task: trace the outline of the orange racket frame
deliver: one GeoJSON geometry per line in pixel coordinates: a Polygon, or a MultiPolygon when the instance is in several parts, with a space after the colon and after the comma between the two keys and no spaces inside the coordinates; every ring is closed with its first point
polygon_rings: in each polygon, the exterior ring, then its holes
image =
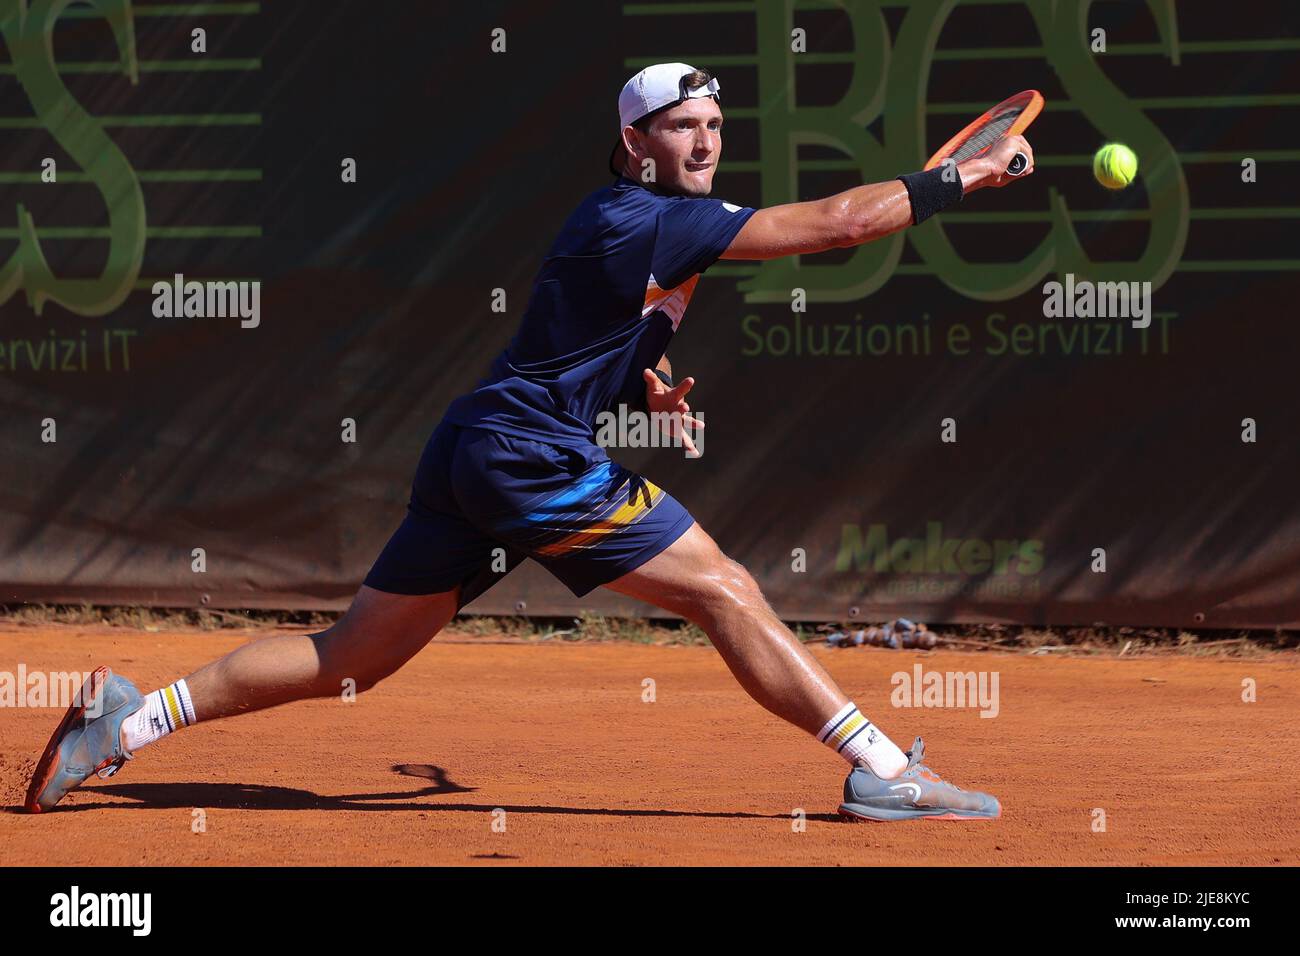
{"type": "MultiPolygon", "coordinates": [[[[1044,107],[1046,101],[1038,90],[1026,90],[1012,96],[983,113],[945,143],[930,159],[923,170],[930,170],[940,165],[983,127],[1009,109],[1020,108],[1020,113],[1002,137],[1020,134],[1032,124],[1044,107]]],[[[1022,174],[1027,166],[1027,158],[1018,152],[1007,169],[1010,175],[1022,174]]],[[[978,156],[987,151],[994,143],[972,155],[978,156]]]]}

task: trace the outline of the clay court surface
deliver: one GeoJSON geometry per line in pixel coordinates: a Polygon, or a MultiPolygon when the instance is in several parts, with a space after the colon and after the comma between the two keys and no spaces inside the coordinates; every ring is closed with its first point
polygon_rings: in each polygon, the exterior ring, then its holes
{"type": "MultiPolygon", "coordinates": [[[[92,782],[47,816],[16,813],[32,765],[62,710],[0,709],[0,856],[4,865],[279,865],[540,865],[585,864],[894,865],[1296,865],[1300,860],[1295,794],[1300,772],[1300,669],[1288,653],[1246,660],[1162,656],[1114,659],[859,649],[814,651],[860,706],[905,748],[918,732],[926,739],[928,764],[960,785],[996,793],[1005,805],[1001,821],[854,824],[837,818],[843,763],[810,738],[769,716],[741,692],[710,647],[438,639],[393,677],[354,702],[314,701],[191,728],[145,751],[112,780],[92,782]],[[987,720],[975,710],[890,707],[891,675],[920,661],[928,671],[998,671],[1001,713],[987,720]],[[1242,702],[1242,679],[1257,681],[1258,702],[1242,702]],[[1106,833],[1093,832],[1093,808],[1105,810],[1106,833]],[[808,814],[804,833],[791,829],[795,807],[808,814]],[[206,814],[206,833],[191,832],[196,807],[206,814]],[[655,680],[656,702],[642,702],[644,679],[655,680]],[[504,809],[505,833],[492,830],[496,809],[504,809]]],[[[267,631],[168,634],[111,628],[0,626],[0,671],[88,671],[105,662],[148,691],[267,631]]]]}

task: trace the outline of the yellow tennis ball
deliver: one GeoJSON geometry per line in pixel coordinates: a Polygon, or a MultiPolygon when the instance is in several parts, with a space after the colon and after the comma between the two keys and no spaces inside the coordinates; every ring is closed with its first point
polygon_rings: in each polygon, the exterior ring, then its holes
{"type": "Polygon", "coordinates": [[[1107,189],[1117,190],[1127,187],[1136,176],[1138,161],[1134,152],[1124,144],[1112,143],[1105,145],[1095,153],[1093,164],[1093,170],[1096,180],[1107,189]]]}

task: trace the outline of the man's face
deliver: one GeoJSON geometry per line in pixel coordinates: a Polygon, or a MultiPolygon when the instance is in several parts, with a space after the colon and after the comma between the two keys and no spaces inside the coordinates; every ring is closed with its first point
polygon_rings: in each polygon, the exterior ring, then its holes
{"type": "Polygon", "coordinates": [[[700,197],[707,196],[711,190],[713,177],[721,154],[722,113],[716,101],[708,97],[689,99],[648,119],[645,133],[634,127],[625,127],[623,134],[629,157],[629,172],[636,181],[644,181],[644,160],[648,158],[654,161],[654,184],[664,193],[700,197]]]}

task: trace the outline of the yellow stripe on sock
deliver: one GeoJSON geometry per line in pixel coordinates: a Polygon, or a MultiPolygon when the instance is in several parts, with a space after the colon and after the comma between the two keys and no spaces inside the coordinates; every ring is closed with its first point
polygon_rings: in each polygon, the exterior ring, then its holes
{"type": "Polygon", "coordinates": [[[164,701],[172,718],[174,728],[178,729],[187,725],[187,721],[185,720],[176,695],[172,686],[168,686],[163,690],[164,701]]]}
{"type": "Polygon", "coordinates": [[[866,723],[865,718],[859,711],[846,720],[831,736],[827,743],[832,746],[837,748],[849,737],[866,723]]]}

